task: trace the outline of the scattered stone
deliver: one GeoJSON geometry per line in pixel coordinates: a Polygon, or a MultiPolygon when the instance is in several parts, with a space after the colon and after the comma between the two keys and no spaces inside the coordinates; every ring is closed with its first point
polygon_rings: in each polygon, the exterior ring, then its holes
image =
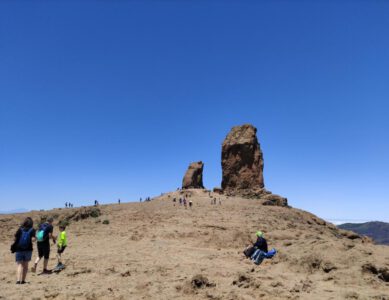
{"type": "Polygon", "coordinates": [[[322,270],[326,273],[328,273],[332,271],[337,269],[336,265],[335,267],[331,262],[327,262],[323,263],[321,267],[322,267],[322,270]]]}
{"type": "Polygon", "coordinates": [[[369,263],[362,265],[362,271],[365,273],[370,273],[377,276],[379,279],[385,282],[389,282],[389,270],[387,267],[379,268],[370,263],[369,263]]]}
{"type": "Polygon", "coordinates": [[[340,233],[345,237],[352,240],[359,239],[363,238],[358,234],[354,232],[346,230],[344,230],[340,229],[340,233]]]}
{"type": "Polygon", "coordinates": [[[190,164],[187,170],[183,179],[182,186],[183,189],[196,188],[202,189],[204,188],[203,183],[203,169],[204,165],[203,162],[199,161],[200,162],[195,162],[190,164]]]}
{"type": "Polygon", "coordinates": [[[191,280],[191,284],[194,289],[199,289],[207,287],[213,287],[217,285],[209,282],[208,278],[200,274],[199,275],[195,275],[191,280]]]}
{"type": "Polygon", "coordinates": [[[231,283],[234,285],[235,285],[240,288],[248,288],[253,284],[252,279],[248,276],[244,274],[238,274],[238,278],[231,283]]]}
{"type": "Polygon", "coordinates": [[[266,194],[263,196],[261,196],[261,199],[264,199],[263,205],[276,206],[287,206],[287,198],[285,198],[275,194],[266,194]]]}
{"type": "Polygon", "coordinates": [[[345,299],[359,299],[359,297],[358,293],[354,292],[347,292],[345,295],[345,299]]]}
{"type": "Polygon", "coordinates": [[[121,273],[122,278],[123,277],[127,277],[131,276],[131,274],[129,270],[128,270],[125,272],[121,273]]]}
{"type": "Polygon", "coordinates": [[[213,190],[214,193],[223,194],[223,190],[219,187],[214,187],[213,190]]]}

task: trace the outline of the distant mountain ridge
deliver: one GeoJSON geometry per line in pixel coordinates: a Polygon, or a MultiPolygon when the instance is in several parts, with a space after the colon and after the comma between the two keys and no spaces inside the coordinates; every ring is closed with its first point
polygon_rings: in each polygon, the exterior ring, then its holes
{"type": "Polygon", "coordinates": [[[347,223],[338,225],[339,228],[353,231],[359,234],[365,235],[372,238],[377,244],[389,245],[389,223],[382,222],[376,221],[371,222],[361,223],[347,223]]]}
{"type": "Polygon", "coordinates": [[[23,213],[27,212],[30,210],[23,208],[18,208],[20,209],[16,209],[7,211],[0,211],[0,214],[8,214],[23,213]]]}

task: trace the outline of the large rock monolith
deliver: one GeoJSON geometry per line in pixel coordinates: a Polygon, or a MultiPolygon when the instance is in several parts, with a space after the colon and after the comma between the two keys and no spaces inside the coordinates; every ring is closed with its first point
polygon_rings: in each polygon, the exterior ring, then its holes
{"type": "Polygon", "coordinates": [[[222,186],[223,190],[236,190],[259,189],[264,188],[263,169],[264,164],[262,152],[256,135],[257,129],[253,126],[249,124],[245,124],[245,125],[233,127],[225,139],[222,146],[222,186]]]}
{"type": "Polygon", "coordinates": [[[265,189],[263,173],[264,161],[262,152],[256,135],[257,129],[253,126],[249,124],[233,127],[225,139],[222,145],[222,192],[227,195],[236,196],[240,196],[248,198],[262,199],[264,205],[288,206],[286,198],[273,194],[265,189]]]}
{"type": "Polygon", "coordinates": [[[204,165],[202,161],[198,161],[200,162],[194,162],[189,165],[188,170],[187,170],[183,179],[182,186],[183,189],[195,188],[199,188],[203,189],[204,188],[203,183],[203,169],[204,165]]]}

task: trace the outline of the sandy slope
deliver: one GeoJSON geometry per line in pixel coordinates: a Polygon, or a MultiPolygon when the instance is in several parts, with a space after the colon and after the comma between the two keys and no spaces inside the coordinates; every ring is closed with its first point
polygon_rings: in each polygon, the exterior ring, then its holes
{"type": "MultiPolygon", "coordinates": [[[[5,215],[0,217],[0,299],[260,299],[389,299],[389,284],[370,272],[362,272],[362,266],[368,262],[380,268],[389,267],[389,246],[376,246],[361,238],[351,239],[332,225],[306,212],[297,209],[265,206],[258,201],[217,196],[222,199],[222,205],[212,205],[207,192],[191,190],[194,207],[190,209],[172,205],[172,198],[179,196],[178,192],[166,194],[148,203],[138,203],[102,206],[102,216],[71,223],[67,230],[70,244],[64,255],[67,268],[60,274],[46,275],[28,274],[29,285],[15,286],[15,271],[14,256],[8,251],[12,236],[21,220],[28,215],[37,219],[40,215],[49,214],[63,216],[72,210],[58,210],[17,215],[5,215]],[[270,247],[278,248],[279,254],[272,260],[266,260],[261,266],[256,266],[242,256],[242,251],[249,238],[254,239],[253,233],[259,229],[265,231],[270,247]],[[208,278],[208,284],[198,288],[193,286],[192,278],[199,275],[208,278]],[[110,220],[108,226],[95,221],[110,220]]],[[[55,259],[51,258],[50,265],[55,266],[55,259]]]]}

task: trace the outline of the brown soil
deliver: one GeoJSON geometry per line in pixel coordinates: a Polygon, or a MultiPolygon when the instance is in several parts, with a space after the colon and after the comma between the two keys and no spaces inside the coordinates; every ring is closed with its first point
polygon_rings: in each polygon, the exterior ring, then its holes
{"type": "MultiPolygon", "coordinates": [[[[389,247],[373,245],[369,239],[341,230],[311,214],[297,209],[264,205],[258,200],[233,198],[211,193],[211,197],[221,198],[223,205],[211,205],[211,199],[205,190],[187,190],[194,205],[186,209],[177,203],[173,206],[173,197],[180,198],[179,191],[163,195],[150,202],[100,206],[101,217],[85,216],[85,209],[67,209],[0,216],[0,299],[232,299],[389,299],[389,285],[387,273],[389,265],[389,247]],[[13,235],[24,216],[32,216],[35,221],[44,215],[56,216],[56,221],[69,220],[70,224],[67,229],[69,245],[64,254],[65,270],[58,274],[44,275],[28,273],[27,281],[31,284],[16,285],[14,256],[9,250],[13,235]],[[242,251],[257,229],[265,233],[270,248],[274,247],[280,252],[271,260],[266,260],[258,267],[243,256],[242,251]],[[74,216],[84,216],[76,221],[74,216]],[[105,220],[109,220],[109,224],[103,224],[105,220]]],[[[56,261],[53,253],[49,266],[54,267],[56,261]]]]}

